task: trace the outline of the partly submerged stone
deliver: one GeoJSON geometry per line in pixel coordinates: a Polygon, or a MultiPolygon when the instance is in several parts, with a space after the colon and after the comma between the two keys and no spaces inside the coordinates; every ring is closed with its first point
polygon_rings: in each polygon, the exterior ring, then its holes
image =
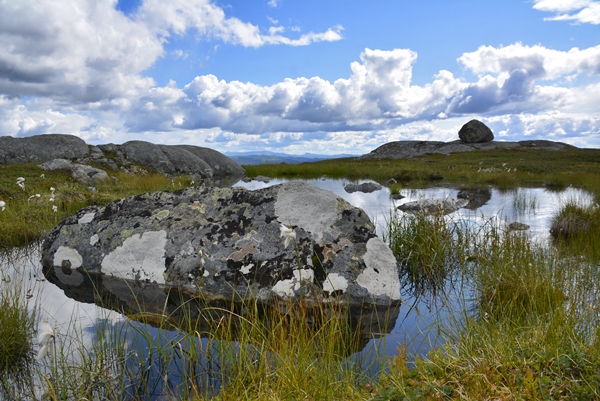
{"type": "Polygon", "coordinates": [[[332,193],[301,181],[287,183],[255,191],[239,188],[196,187],[173,192],[163,191],[140,195],[113,202],[105,207],[94,206],[85,208],[56,226],[45,240],[42,249],[42,263],[48,277],[57,277],[66,271],[76,270],[87,275],[97,275],[163,287],[173,287],[190,294],[213,300],[252,299],[264,300],[277,299],[330,300],[349,305],[391,305],[400,302],[400,285],[395,257],[389,248],[374,232],[374,226],[365,213],[332,193]]]}
{"type": "Polygon", "coordinates": [[[346,192],[351,193],[357,192],[370,193],[382,189],[382,186],[380,184],[373,182],[363,182],[365,183],[357,184],[347,184],[344,188],[346,192]]]}
{"type": "Polygon", "coordinates": [[[435,199],[424,199],[405,203],[399,206],[398,209],[405,212],[412,213],[439,214],[443,214],[443,215],[452,213],[463,207],[468,205],[469,201],[465,199],[456,199],[449,197],[445,198],[435,199]]]}

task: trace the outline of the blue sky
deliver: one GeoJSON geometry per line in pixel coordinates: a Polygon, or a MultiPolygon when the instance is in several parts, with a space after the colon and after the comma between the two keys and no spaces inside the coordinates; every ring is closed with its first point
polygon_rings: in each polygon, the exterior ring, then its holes
{"type": "Polygon", "coordinates": [[[600,147],[600,1],[580,0],[377,1],[207,0],[88,0],[72,1],[0,0],[0,134],[21,137],[56,132],[78,135],[89,143],[121,143],[135,139],[168,144],[184,143],[210,147],[223,152],[265,150],[292,153],[366,153],[387,142],[399,140],[455,140],[461,125],[476,117],[492,128],[496,140],[548,139],[585,147],[600,147]]]}

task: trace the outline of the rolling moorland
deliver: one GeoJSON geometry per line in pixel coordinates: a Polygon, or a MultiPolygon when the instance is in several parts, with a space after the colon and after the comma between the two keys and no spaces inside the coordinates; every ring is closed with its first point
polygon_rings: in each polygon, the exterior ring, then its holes
{"type": "MultiPolygon", "coordinates": [[[[572,186],[586,189],[596,200],[590,205],[580,205],[576,199],[563,206],[553,219],[558,233],[550,246],[544,248],[530,242],[527,236],[504,232],[486,223],[476,233],[440,216],[398,215],[389,221],[385,238],[397,257],[401,274],[409,279],[415,288],[443,290],[450,277],[469,277],[478,301],[439,327],[447,344],[421,357],[410,356],[400,344],[397,355],[383,363],[379,373],[366,377],[340,359],[339,333],[353,336],[341,310],[318,315],[319,325],[306,325],[302,316],[316,316],[301,305],[289,305],[298,312],[299,320],[280,313],[261,314],[251,305],[243,312],[230,313],[243,324],[235,329],[238,342],[249,345],[242,354],[225,339],[233,339],[230,323],[217,324],[203,337],[210,337],[229,366],[218,394],[194,385],[174,393],[170,399],[337,399],[391,400],[421,399],[600,399],[600,308],[595,301],[599,298],[600,240],[600,149],[537,150],[525,147],[422,156],[400,160],[349,158],[297,164],[244,165],[248,177],[260,175],[290,179],[317,178],[371,179],[390,187],[393,193],[405,188],[448,186],[467,188],[490,186],[499,188],[542,187],[554,192],[572,186]]],[[[5,397],[32,398],[39,387],[49,399],[120,399],[126,392],[133,399],[143,399],[144,377],[138,377],[125,361],[127,354],[119,341],[99,344],[92,354],[80,348],[85,363],[72,367],[64,353],[56,353],[53,359],[35,360],[36,334],[42,329],[15,280],[4,285],[0,298],[0,369],[3,373],[0,387],[5,397]],[[138,384],[139,393],[128,393],[132,380],[138,384]]],[[[42,173],[36,165],[1,165],[0,170],[0,198],[6,203],[0,215],[0,245],[6,253],[18,247],[34,246],[53,226],[85,205],[103,205],[126,196],[162,189],[174,189],[194,185],[190,176],[167,177],[149,171],[135,176],[118,170],[111,173],[118,179],[97,185],[94,192],[59,171],[42,173]],[[21,176],[26,189],[14,185],[21,176]],[[49,207],[50,196],[57,211],[49,207]]],[[[188,383],[197,383],[193,368],[199,359],[190,353],[186,358],[188,383]]],[[[136,317],[169,328],[169,316],[136,317]]],[[[186,341],[195,344],[200,335],[189,320],[186,341]]],[[[173,358],[171,350],[162,349],[159,359],[173,358]]]]}

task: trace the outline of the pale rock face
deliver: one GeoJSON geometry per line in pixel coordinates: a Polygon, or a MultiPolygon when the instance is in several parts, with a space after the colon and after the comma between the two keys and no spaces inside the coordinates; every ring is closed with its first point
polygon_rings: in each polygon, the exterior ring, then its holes
{"type": "Polygon", "coordinates": [[[323,291],[329,293],[327,294],[332,294],[340,290],[343,294],[348,288],[348,280],[340,274],[336,273],[330,273],[326,278],[323,284],[323,291]]]}
{"type": "Polygon", "coordinates": [[[91,222],[95,216],[95,213],[86,213],[85,215],[78,220],[78,224],[87,224],[91,222]]]}
{"type": "Polygon", "coordinates": [[[290,279],[282,280],[278,282],[273,286],[272,291],[281,297],[289,298],[295,296],[296,292],[300,290],[303,284],[311,284],[314,279],[314,271],[311,269],[298,269],[293,271],[293,277],[290,279]]]}
{"type": "Polygon", "coordinates": [[[165,258],[166,232],[161,230],[154,232],[147,232],[127,238],[122,245],[106,256],[102,262],[102,272],[105,274],[127,279],[147,280],[161,284],[165,283],[164,275],[165,271],[165,258]]]}
{"type": "Polygon", "coordinates": [[[69,247],[64,246],[60,246],[57,250],[54,255],[54,266],[58,267],[63,266],[65,261],[67,261],[70,263],[69,268],[79,268],[82,264],[82,257],[77,250],[69,247]]]}
{"type": "Polygon", "coordinates": [[[339,199],[336,195],[329,191],[317,188],[305,182],[299,182],[295,185],[282,188],[279,192],[277,200],[275,204],[275,212],[278,216],[279,221],[285,225],[297,226],[309,232],[314,236],[316,241],[320,241],[324,235],[329,234],[335,237],[340,233],[334,228],[334,224],[339,217],[338,205],[339,199]]]}
{"type": "Polygon", "coordinates": [[[386,296],[393,300],[400,300],[400,284],[398,276],[397,262],[392,252],[386,244],[379,238],[375,237],[370,239],[367,243],[367,251],[364,257],[365,263],[367,267],[356,279],[357,284],[367,289],[370,294],[374,296],[386,296]]]}

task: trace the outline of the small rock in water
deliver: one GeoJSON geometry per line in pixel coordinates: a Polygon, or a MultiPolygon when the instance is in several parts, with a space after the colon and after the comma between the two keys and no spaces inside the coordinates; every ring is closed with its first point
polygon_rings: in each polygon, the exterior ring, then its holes
{"type": "Polygon", "coordinates": [[[517,222],[513,222],[508,225],[508,229],[512,231],[518,231],[527,230],[531,227],[528,225],[523,223],[517,222]]]}
{"type": "Polygon", "coordinates": [[[350,193],[357,192],[370,193],[382,189],[382,186],[379,184],[371,182],[364,182],[366,183],[358,184],[347,184],[344,188],[346,192],[350,193]]]}

